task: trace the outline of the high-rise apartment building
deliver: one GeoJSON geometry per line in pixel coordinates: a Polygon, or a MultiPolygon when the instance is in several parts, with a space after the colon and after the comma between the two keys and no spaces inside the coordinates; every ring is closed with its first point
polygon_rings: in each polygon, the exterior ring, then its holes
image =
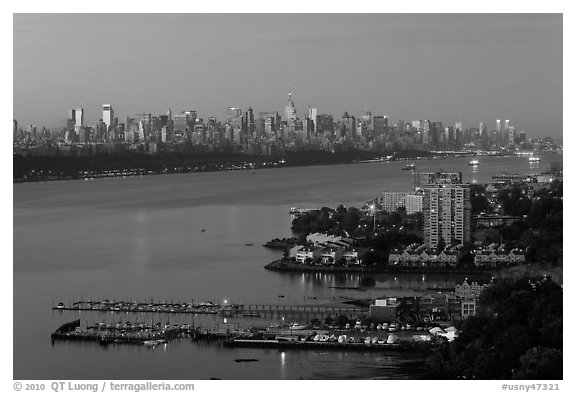
{"type": "Polygon", "coordinates": [[[471,233],[471,216],[470,189],[468,184],[429,184],[424,187],[423,209],[424,219],[424,241],[427,248],[436,248],[443,243],[446,246],[451,246],[469,241],[471,233]]]}

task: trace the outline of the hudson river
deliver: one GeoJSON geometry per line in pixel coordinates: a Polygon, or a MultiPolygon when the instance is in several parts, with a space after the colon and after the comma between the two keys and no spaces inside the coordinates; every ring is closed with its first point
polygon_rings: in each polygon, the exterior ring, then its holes
{"type": "MultiPolygon", "coordinates": [[[[259,246],[272,238],[290,236],[290,206],[313,208],[342,204],[356,206],[380,195],[382,191],[409,191],[412,186],[411,172],[400,170],[404,163],[397,162],[239,171],[19,184],[14,184],[14,379],[206,379],[211,377],[229,379],[364,378],[415,378],[422,371],[411,363],[423,359],[402,354],[361,353],[224,348],[213,343],[194,343],[185,339],[152,349],[140,346],[122,345],[99,346],[95,343],[61,342],[51,345],[50,334],[63,323],[80,318],[83,327],[92,322],[140,321],[192,323],[203,326],[224,323],[222,316],[105,314],[52,311],[53,303],[82,299],[107,299],[206,301],[277,303],[323,302],[347,298],[362,298],[404,293],[418,289],[450,287],[463,278],[426,275],[378,275],[370,293],[332,287],[358,285],[359,275],[287,274],[263,270],[263,266],[282,254],[259,246]],[[236,358],[255,358],[258,362],[236,363],[236,358]]],[[[526,157],[480,158],[477,170],[467,165],[469,159],[415,161],[419,171],[462,171],[465,182],[490,182],[492,175],[503,172],[538,173],[549,168],[549,161],[561,161],[563,156],[542,156],[542,161],[532,169],[526,157]]],[[[272,319],[228,318],[227,323],[266,326],[280,321],[272,319]]]]}

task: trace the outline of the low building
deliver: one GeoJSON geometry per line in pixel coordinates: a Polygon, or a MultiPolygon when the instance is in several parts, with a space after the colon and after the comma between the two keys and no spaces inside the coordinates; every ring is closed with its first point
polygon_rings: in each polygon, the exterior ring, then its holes
{"type": "Polygon", "coordinates": [[[402,250],[393,250],[389,255],[389,265],[393,266],[416,267],[427,267],[431,268],[450,267],[455,267],[462,252],[462,246],[459,245],[447,248],[441,251],[427,249],[425,245],[413,244],[402,250]]]}
{"type": "Polygon", "coordinates": [[[350,248],[345,249],[343,254],[342,257],[347,264],[358,264],[358,265],[362,264],[362,257],[366,254],[368,250],[364,248],[352,248],[348,247],[350,248]]]}
{"type": "Polygon", "coordinates": [[[396,321],[397,317],[398,308],[400,303],[397,298],[388,298],[386,299],[377,299],[373,305],[370,305],[369,312],[369,317],[376,323],[392,323],[396,321]]]}
{"type": "Polygon", "coordinates": [[[418,307],[419,318],[425,320],[450,320],[460,318],[461,314],[461,299],[456,296],[451,294],[438,293],[436,294],[427,294],[419,298],[418,307]]]}
{"type": "Polygon", "coordinates": [[[476,299],[479,297],[483,290],[487,288],[491,284],[488,282],[468,281],[468,278],[465,278],[461,284],[456,284],[455,289],[455,295],[465,300],[469,300],[476,299]]]}
{"type": "Polygon", "coordinates": [[[513,216],[499,215],[481,215],[474,217],[477,228],[488,228],[505,226],[510,225],[515,222],[520,220],[520,217],[513,216]]]}
{"type": "Polygon", "coordinates": [[[332,242],[337,242],[342,240],[342,237],[320,233],[312,233],[308,235],[307,234],[306,241],[309,243],[316,244],[332,242]]]}
{"type": "Polygon", "coordinates": [[[476,313],[476,303],[477,303],[476,299],[473,299],[469,300],[462,300],[461,303],[461,318],[464,319],[469,317],[470,316],[474,316],[476,313]]]}
{"type": "Polygon", "coordinates": [[[330,246],[322,249],[320,256],[322,264],[333,264],[337,262],[342,257],[344,253],[344,249],[335,247],[330,247],[330,246]]]}
{"type": "Polygon", "coordinates": [[[297,262],[302,264],[311,262],[313,260],[321,255],[322,249],[318,247],[308,246],[307,247],[303,247],[299,249],[296,253],[295,257],[296,261],[297,262]]]}
{"type": "Polygon", "coordinates": [[[505,245],[498,247],[494,244],[492,244],[486,247],[474,250],[474,262],[476,266],[483,267],[489,267],[494,268],[524,263],[525,261],[525,251],[517,248],[507,251],[505,245]]]}

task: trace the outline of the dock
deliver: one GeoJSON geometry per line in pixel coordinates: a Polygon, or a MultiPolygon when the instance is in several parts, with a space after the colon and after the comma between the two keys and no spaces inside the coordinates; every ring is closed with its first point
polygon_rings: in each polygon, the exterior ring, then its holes
{"type": "Polygon", "coordinates": [[[193,337],[196,330],[187,325],[174,325],[158,323],[156,324],[149,324],[139,323],[133,324],[129,322],[105,325],[104,323],[91,325],[82,330],[80,327],[80,319],[63,325],[51,334],[52,343],[58,340],[87,341],[95,341],[101,344],[117,343],[118,344],[141,344],[154,346],[162,343],[166,343],[174,338],[193,337]]]}
{"type": "Polygon", "coordinates": [[[274,348],[286,350],[328,350],[351,351],[378,351],[382,352],[397,351],[405,352],[409,351],[420,352],[429,352],[437,345],[429,343],[407,342],[403,343],[385,344],[346,343],[332,342],[298,341],[288,341],[272,339],[268,340],[255,339],[234,339],[223,342],[226,347],[242,347],[265,348],[274,348]]]}
{"type": "Polygon", "coordinates": [[[218,314],[230,316],[259,317],[265,315],[281,315],[297,317],[321,317],[338,314],[357,317],[367,314],[368,309],[343,303],[330,303],[322,304],[318,303],[296,304],[218,304],[206,302],[197,304],[189,302],[160,302],[93,300],[72,301],[66,305],[62,302],[51,308],[55,310],[108,312],[139,313],[197,314],[218,314]]]}

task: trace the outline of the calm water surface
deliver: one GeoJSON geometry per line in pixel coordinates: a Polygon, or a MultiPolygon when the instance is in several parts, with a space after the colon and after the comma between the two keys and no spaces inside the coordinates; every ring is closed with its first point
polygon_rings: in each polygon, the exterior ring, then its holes
{"type": "MultiPolygon", "coordinates": [[[[247,349],[232,349],[182,340],[154,350],[131,346],[111,346],[104,348],[92,343],[59,342],[51,344],[49,334],[63,323],[80,317],[83,325],[94,322],[135,320],[183,322],[207,325],[222,323],[221,317],[111,314],[56,312],[51,311],[53,302],[92,298],[222,301],[273,303],[315,301],[409,293],[420,289],[449,287],[462,278],[437,275],[378,275],[370,293],[333,288],[337,286],[354,286],[361,280],[360,275],[281,274],[264,270],[262,265],[278,257],[280,253],[259,246],[274,237],[290,236],[289,207],[334,207],[341,203],[357,206],[386,190],[409,191],[413,185],[410,173],[401,170],[402,162],[258,170],[159,176],[20,184],[14,186],[14,379],[202,379],[214,377],[229,379],[359,378],[413,378],[421,371],[410,363],[418,358],[401,354],[360,353],[247,349]],[[237,363],[233,360],[241,357],[261,360],[253,363],[237,363]]],[[[468,159],[418,161],[418,170],[463,171],[465,181],[489,182],[493,174],[504,172],[536,173],[549,168],[549,162],[562,160],[561,156],[544,156],[538,167],[530,167],[527,158],[481,158],[478,169],[467,166],[468,159]]],[[[228,323],[246,325],[278,322],[273,317],[269,320],[229,319],[228,323]]]]}

